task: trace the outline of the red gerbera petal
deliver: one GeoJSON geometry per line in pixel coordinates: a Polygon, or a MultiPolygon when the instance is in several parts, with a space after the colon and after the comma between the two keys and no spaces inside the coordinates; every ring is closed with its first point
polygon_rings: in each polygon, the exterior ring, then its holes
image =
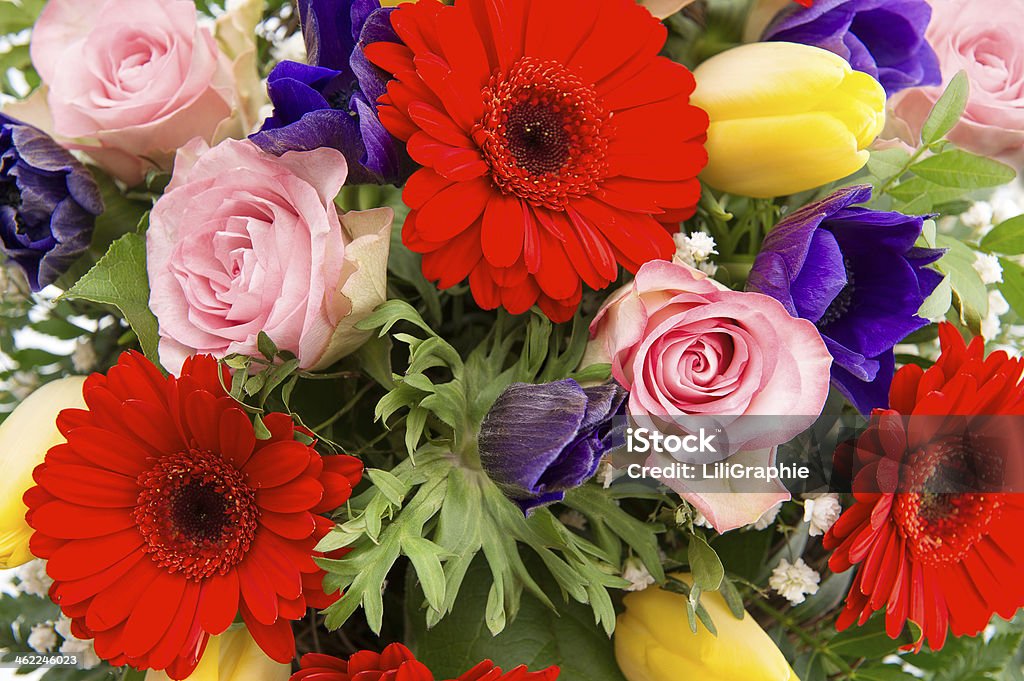
{"type": "Polygon", "coordinates": [[[257,441],[252,423],[225,393],[217,364],[210,356],[187,360],[180,378],[165,377],[143,356],[127,352],[107,375],[90,376],[84,388],[88,409],[63,413],[57,420],[68,442],[54,447],[34,474],[37,485],[26,493],[27,520],[34,531],[31,546],[38,556],[48,558],[47,571],[55,581],[50,593],[81,638],[94,638],[98,655],[115,663],[164,670],[174,679],[186,678],[196,666],[209,636],[222,633],[241,612],[254,638],[272,658],[285,662],[295,653],[289,620],[302,616],[307,604],[306,591],[316,602],[330,604],[319,585],[323,574],[312,560],[314,546],[332,524],[315,513],[332,510],[347,499],[361,475],[362,465],[352,457],[334,456],[326,466],[314,449],[294,439],[295,426],[287,414],[268,414],[263,419],[272,437],[257,441]],[[327,526],[318,530],[317,517],[327,526]]]}
{"type": "Polygon", "coordinates": [[[571,318],[581,297],[581,280],[594,289],[607,287],[616,277],[616,263],[633,270],[647,260],[670,257],[675,247],[669,233],[694,212],[699,196],[698,174],[705,164],[706,115],[688,102],[695,82],[685,67],[657,56],[667,34],[664,26],[633,0],[573,0],[566,2],[530,2],[526,0],[465,0],[448,7],[433,0],[405,4],[391,14],[391,23],[407,48],[370,44],[365,53],[371,61],[395,76],[381,100],[381,121],[394,136],[408,141],[410,154],[426,167],[414,175],[403,194],[411,212],[403,230],[403,243],[423,255],[423,275],[445,289],[469,278],[473,296],[484,309],[501,305],[517,315],[536,303],[556,322],[571,318]],[[521,271],[523,264],[529,276],[509,281],[503,270],[521,271]]]}
{"type": "MultiPolygon", "coordinates": [[[[1024,588],[1017,577],[1024,566],[1024,538],[1019,531],[1024,518],[1016,488],[1009,492],[991,491],[992,484],[1017,485],[1018,480],[989,480],[986,476],[1004,472],[1005,422],[999,416],[1024,414],[1024,363],[997,352],[984,358],[984,344],[978,337],[968,346],[952,325],[942,324],[939,329],[942,352],[938,361],[926,371],[912,365],[898,370],[890,389],[891,410],[876,410],[869,427],[853,446],[837,449],[838,469],[852,472],[856,503],[844,513],[824,537],[824,547],[833,551],[829,567],[838,572],[860,565],[837,624],[840,629],[866,621],[875,611],[885,608],[888,635],[898,637],[909,618],[923,628],[921,646],[926,638],[933,650],[942,647],[950,630],[956,636],[978,634],[996,613],[1008,616],[1024,605],[1024,588]],[[883,470],[896,472],[891,484],[876,473],[883,470]],[[955,479],[961,491],[945,488],[951,474],[955,479]]],[[[1010,433],[1011,448],[1020,440],[1010,433]]]]}

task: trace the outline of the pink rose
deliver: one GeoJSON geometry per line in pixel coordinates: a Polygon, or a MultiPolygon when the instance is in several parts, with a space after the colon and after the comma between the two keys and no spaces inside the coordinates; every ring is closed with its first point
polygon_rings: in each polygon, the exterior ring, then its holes
{"type": "Polygon", "coordinates": [[[1019,37],[1024,22],[1024,2],[1016,0],[931,0],[933,14],[926,36],[938,56],[944,81],[941,87],[914,88],[899,94],[890,101],[896,121],[890,129],[913,143],[917,141],[928,113],[952,77],[962,70],[966,71],[970,85],[970,97],[963,119],[950,134],[949,139],[959,146],[982,155],[998,158],[1019,168],[1024,167],[1024,46],[1019,37]]]}
{"type": "Polygon", "coordinates": [[[393,211],[387,208],[339,215],[333,201],[347,178],[347,165],[341,153],[328,147],[308,152],[289,152],[280,157],[266,154],[249,141],[227,140],[212,149],[197,139],[179,151],[170,185],[152,210],[147,238],[150,304],[160,324],[160,358],[165,368],[176,374],[187,356],[198,353],[258,355],[257,336],[262,330],[282,349],[296,354],[302,368],[321,369],[354,350],[369,336],[353,327],[386,298],[385,281],[393,211]]]}
{"type": "MultiPolygon", "coordinates": [[[[612,295],[593,321],[585,364],[610,362],[614,378],[630,392],[628,412],[635,422],[658,424],[664,431],[666,424],[695,424],[705,417],[723,428],[729,449],[719,459],[730,455],[730,463],[767,465],[774,459],[775,447],[807,429],[820,413],[828,393],[831,358],[813,323],[791,317],[777,300],[761,294],[733,291],[685,264],[653,260],[641,266],[633,282],[612,295]]],[[[663,481],[684,496],[721,532],[755,522],[767,509],[790,497],[782,486],[760,487],[763,493],[717,494],[735,489],[725,480],[718,487],[703,481],[695,488],[682,479],[663,481]]],[[[664,466],[664,455],[650,458],[648,465],[664,466]]]]}
{"type": "Polygon", "coordinates": [[[254,65],[249,54],[239,54],[236,64],[221,50],[208,29],[197,24],[197,12],[192,0],[49,0],[32,31],[31,58],[47,89],[53,133],[69,141],[69,147],[82,149],[109,172],[130,185],[140,182],[149,168],[170,169],[176,150],[197,135],[210,143],[232,134],[240,136],[248,132],[244,109],[251,82],[235,67],[254,65]]]}

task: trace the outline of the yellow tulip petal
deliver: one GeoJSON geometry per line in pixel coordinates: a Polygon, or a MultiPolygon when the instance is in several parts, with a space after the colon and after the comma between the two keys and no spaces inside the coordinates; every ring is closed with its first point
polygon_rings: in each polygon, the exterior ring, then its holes
{"type": "Polygon", "coordinates": [[[36,390],[17,407],[0,426],[0,470],[4,471],[0,483],[0,568],[15,567],[31,560],[32,556],[28,549],[28,541],[32,531],[23,520],[27,510],[22,500],[24,492],[33,485],[32,473],[50,448],[65,441],[56,426],[56,417],[61,410],[67,408],[84,408],[82,389],[85,377],[70,377],[48,383],[36,390]]]}
{"type": "Polygon", "coordinates": [[[781,42],[766,42],[745,45],[725,51],[701,64],[694,72],[697,85],[691,99],[692,103],[706,111],[713,122],[728,120],[795,114],[814,110],[825,104],[851,71],[849,64],[839,56],[820,48],[781,42]]]}
{"type": "Polygon", "coordinates": [[[859,141],[843,121],[828,113],[807,113],[798,115],[716,122],[709,127],[707,145],[709,162],[700,178],[720,191],[760,198],[787,195],[811,189],[842,178],[862,168],[868,160],[868,152],[860,149],[859,141]]]}

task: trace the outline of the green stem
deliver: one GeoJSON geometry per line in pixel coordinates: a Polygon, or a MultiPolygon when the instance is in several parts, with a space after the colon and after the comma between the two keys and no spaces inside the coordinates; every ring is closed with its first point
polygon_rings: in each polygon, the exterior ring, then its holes
{"type": "Polygon", "coordinates": [[[887,193],[892,187],[910,168],[923,154],[928,148],[925,146],[921,146],[909,158],[896,173],[887,179],[885,183],[878,189],[876,197],[887,193]]]}

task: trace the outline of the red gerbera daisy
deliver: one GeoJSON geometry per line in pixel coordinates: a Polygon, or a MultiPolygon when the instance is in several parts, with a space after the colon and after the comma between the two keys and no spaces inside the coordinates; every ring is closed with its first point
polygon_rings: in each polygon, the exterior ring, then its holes
{"type": "Polygon", "coordinates": [[[949,630],[956,636],[977,634],[996,613],[1009,618],[1024,602],[1024,585],[1019,578],[1024,565],[1024,494],[987,491],[1006,481],[988,479],[1006,454],[1005,447],[992,448],[993,434],[1005,443],[1013,443],[1002,430],[1007,422],[998,416],[1024,414],[1024,362],[999,350],[985,358],[983,340],[976,337],[968,347],[952,324],[940,325],[942,352],[938,362],[926,371],[915,365],[903,367],[894,378],[890,393],[890,410],[874,410],[870,426],[846,452],[854,458],[854,503],[824,537],[825,548],[835,550],[828,563],[835,573],[860,565],[836,626],[843,630],[855,621],[862,624],[876,611],[884,608],[888,635],[898,637],[908,619],[920,625],[930,646],[941,649],[949,630]]]}
{"type": "Polygon", "coordinates": [[[295,656],[290,620],[301,618],[309,607],[325,608],[337,599],[322,591],[323,572],[312,561],[313,548],[334,524],[320,515],[345,503],[362,474],[361,462],[351,456],[323,456],[296,438],[291,417],[274,413],[263,418],[271,438],[258,441],[251,420],[222,389],[216,362],[206,355],[186,361],[180,378],[164,377],[156,367],[138,353],[125,353],[107,375],[93,374],[83,388],[87,410],[62,410],[56,424],[68,442],[52,447],[34,474],[37,485],[25,494],[28,524],[35,530],[29,545],[34,555],[48,560],[47,571],[54,582],[49,595],[72,620],[72,632],[81,639],[95,638],[96,653],[113,664],[166,670],[173,679],[186,679],[199,661],[209,637],[224,632],[239,612],[256,642],[273,659],[286,663],[295,656]]]}
{"type": "MultiPolygon", "coordinates": [[[[322,654],[307,654],[301,658],[301,669],[292,676],[290,681],[434,681],[433,675],[425,665],[415,659],[411,651],[400,643],[392,643],[379,654],[371,651],[358,651],[346,660],[322,654]]],[[[558,677],[559,669],[556,665],[538,672],[529,672],[524,664],[505,674],[489,660],[485,660],[459,676],[457,681],[553,681],[558,677]]]]}
{"type": "Polygon", "coordinates": [[[409,155],[424,167],[410,178],[402,197],[411,210],[403,229],[403,243],[423,256],[423,275],[446,289],[468,278],[475,301],[487,310],[501,306],[518,315],[537,303],[554,322],[568,320],[579,304],[583,282],[595,290],[608,286],[617,276],[617,262],[632,271],[648,260],[669,258],[675,250],[670,232],[694,213],[701,191],[696,176],[705,165],[706,114],[688,102],[695,83],[687,68],[658,55],[667,35],[664,26],[633,0],[463,0],[449,7],[433,0],[401,5],[391,16],[392,25],[405,44],[376,43],[366,47],[367,58],[395,76],[381,100],[380,120],[393,135],[408,142],[409,155]]]}

